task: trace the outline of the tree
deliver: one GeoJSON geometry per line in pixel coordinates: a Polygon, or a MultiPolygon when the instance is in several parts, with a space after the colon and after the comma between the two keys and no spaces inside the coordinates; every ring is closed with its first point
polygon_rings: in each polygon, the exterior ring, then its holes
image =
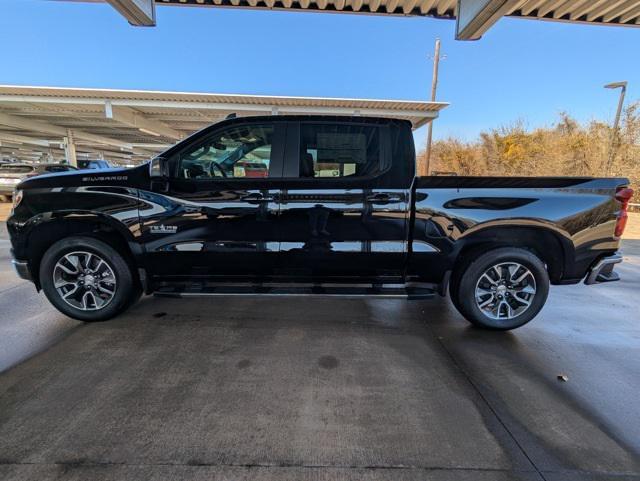
{"type": "MultiPolygon", "coordinates": [[[[581,124],[565,112],[561,112],[553,126],[528,130],[522,120],[481,133],[477,141],[465,142],[451,137],[433,143],[432,160],[433,172],[480,176],[543,176],[548,175],[563,176],[604,176],[611,134],[611,126],[596,120],[581,124]]],[[[640,101],[626,107],[622,120],[618,146],[613,165],[613,175],[629,177],[634,185],[640,182],[640,101]]]]}

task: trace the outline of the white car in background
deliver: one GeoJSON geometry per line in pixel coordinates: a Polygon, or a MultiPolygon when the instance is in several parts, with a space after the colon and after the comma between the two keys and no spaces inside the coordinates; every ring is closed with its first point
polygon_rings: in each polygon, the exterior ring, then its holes
{"type": "Polygon", "coordinates": [[[45,163],[39,164],[17,163],[4,163],[0,165],[0,197],[3,197],[7,200],[11,200],[16,186],[25,179],[31,177],[47,173],[65,172],[72,170],[77,170],[76,168],[65,164],[45,163]]]}

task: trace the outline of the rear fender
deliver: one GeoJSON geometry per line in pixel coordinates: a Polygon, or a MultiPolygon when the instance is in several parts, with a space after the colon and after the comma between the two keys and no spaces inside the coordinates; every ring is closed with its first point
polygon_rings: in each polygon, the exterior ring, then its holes
{"type": "Polygon", "coordinates": [[[575,262],[575,247],[569,234],[556,226],[535,220],[527,219],[509,219],[507,220],[496,220],[476,225],[461,233],[455,244],[454,257],[458,260],[477,248],[520,247],[530,249],[545,262],[552,282],[558,283],[575,262]]]}

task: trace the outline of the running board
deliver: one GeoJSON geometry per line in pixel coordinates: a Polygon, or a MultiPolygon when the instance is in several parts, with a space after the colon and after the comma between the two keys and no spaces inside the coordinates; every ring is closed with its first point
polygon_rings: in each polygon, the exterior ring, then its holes
{"type": "Polygon", "coordinates": [[[237,296],[302,296],[325,297],[356,298],[395,298],[413,300],[429,299],[437,293],[432,289],[424,287],[406,286],[395,287],[357,286],[324,285],[282,286],[278,285],[272,286],[263,284],[249,285],[210,285],[192,284],[190,285],[172,285],[160,287],[154,291],[154,295],[166,297],[222,296],[226,297],[237,296]]]}

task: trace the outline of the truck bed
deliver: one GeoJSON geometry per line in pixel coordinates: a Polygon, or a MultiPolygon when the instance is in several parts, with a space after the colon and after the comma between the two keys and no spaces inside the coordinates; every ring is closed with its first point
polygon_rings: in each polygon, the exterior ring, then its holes
{"type": "Polygon", "coordinates": [[[560,267],[550,269],[553,283],[575,283],[584,278],[589,267],[600,258],[612,254],[618,249],[619,241],[614,234],[620,203],[615,200],[616,191],[630,183],[627,178],[553,177],[481,177],[431,176],[415,178],[414,191],[415,204],[414,211],[415,223],[412,235],[411,273],[424,272],[426,265],[440,264],[435,276],[444,275],[461,252],[471,246],[491,243],[495,246],[525,244],[534,237],[542,239],[538,244],[551,265],[560,267]],[[443,253],[435,260],[434,252],[443,253]]]}

